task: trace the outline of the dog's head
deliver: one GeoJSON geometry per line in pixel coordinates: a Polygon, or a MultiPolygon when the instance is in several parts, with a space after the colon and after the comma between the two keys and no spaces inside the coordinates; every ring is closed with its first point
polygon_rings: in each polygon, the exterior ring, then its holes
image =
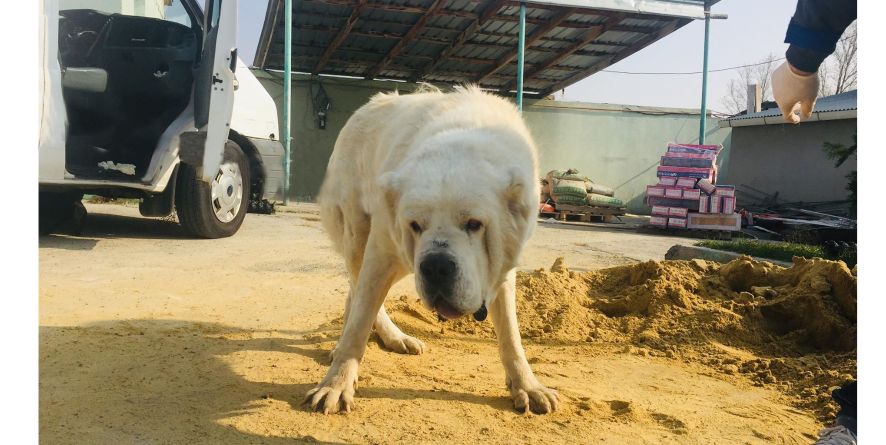
{"type": "Polygon", "coordinates": [[[393,236],[398,237],[399,254],[415,274],[416,286],[424,304],[446,318],[453,319],[472,312],[479,319],[485,318],[485,308],[495,297],[509,270],[515,267],[522,247],[533,229],[532,214],[538,195],[535,167],[531,149],[507,150],[515,144],[532,144],[518,135],[473,130],[444,134],[427,141],[398,170],[386,174],[380,179],[386,202],[391,212],[393,236]],[[502,153],[523,153],[524,159],[502,159],[502,153]]]}

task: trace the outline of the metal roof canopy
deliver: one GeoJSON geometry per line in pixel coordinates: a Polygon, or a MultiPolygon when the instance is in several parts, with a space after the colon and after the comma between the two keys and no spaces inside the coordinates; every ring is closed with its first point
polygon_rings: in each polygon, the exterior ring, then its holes
{"type": "MultiPolygon", "coordinates": [[[[292,70],[306,73],[419,82],[466,84],[471,83],[506,94],[516,87],[520,1],[511,0],[293,0],[292,70]]],[[[546,95],[575,83],[623,59],[696,19],[704,18],[704,0],[533,0],[526,2],[525,73],[525,90],[546,95]]],[[[270,0],[254,63],[260,69],[283,69],[284,47],[283,0],[270,0]]]]}
{"type": "MultiPolygon", "coordinates": [[[[857,119],[857,89],[846,92],[817,99],[811,117],[801,122],[806,122],[832,120],[857,119]]],[[[760,112],[738,115],[719,121],[719,128],[765,125],[793,125],[785,121],[781,111],[777,106],[760,112]]]]}

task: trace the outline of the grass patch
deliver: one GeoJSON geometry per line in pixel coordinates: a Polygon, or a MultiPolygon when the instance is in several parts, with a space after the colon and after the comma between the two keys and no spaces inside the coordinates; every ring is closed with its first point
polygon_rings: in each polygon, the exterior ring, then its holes
{"type": "Polygon", "coordinates": [[[730,241],[712,240],[698,241],[697,246],[733,252],[757,257],[790,262],[794,256],[808,258],[823,258],[831,260],[843,260],[851,269],[857,262],[856,256],[858,252],[853,248],[843,249],[836,255],[828,255],[821,246],[786,242],[766,242],[749,239],[739,239],[730,241]]]}

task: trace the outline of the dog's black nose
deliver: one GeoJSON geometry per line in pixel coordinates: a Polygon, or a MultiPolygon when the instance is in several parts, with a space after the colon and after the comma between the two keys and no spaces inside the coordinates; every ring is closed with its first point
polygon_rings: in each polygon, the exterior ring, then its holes
{"type": "Polygon", "coordinates": [[[431,254],[424,258],[420,264],[420,271],[424,279],[429,285],[438,286],[450,284],[454,278],[457,270],[456,264],[449,255],[441,254],[431,254]]]}

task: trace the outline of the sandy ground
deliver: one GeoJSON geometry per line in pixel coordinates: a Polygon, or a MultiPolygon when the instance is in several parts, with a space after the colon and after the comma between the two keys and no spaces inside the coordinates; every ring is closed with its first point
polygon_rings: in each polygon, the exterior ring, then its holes
{"type": "MultiPolygon", "coordinates": [[[[404,323],[404,330],[425,340],[431,351],[419,357],[388,353],[372,340],[362,365],[357,412],[327,416],[307,411],[299,402],[325,373],[347,290],[343,266],[323,234],[315,208],[306,204],[276,215],[249,215],[237,236],[221,240],[190,240],[172,222],[139,218],[135,208],[112,205],[87,205],[90,215],[82,236],[54,235],[40,238],[40,431],[42,443],[436,443],[749,443],[811,443],[820,424],[811,412],[796,408],[781,392],[758,386],[740,375],[728,376],[694,361],[644,354],[607,342],[524,342],[539,379],[560,391],[564,406],[550,416],[526,416],[512,411],[493,339],[458,332],[442,333],[436,321],[404,323]]],[[[627,231],[541,225],[522,260],[526,270],[550,266],[556,257],[564,257],[572,270],[588,270],[661,258],[669,247],[685,239],[640,235],[627,231]]],[[[409,277],[394,287],[389,298],[416,298],[409,277]]]]}

